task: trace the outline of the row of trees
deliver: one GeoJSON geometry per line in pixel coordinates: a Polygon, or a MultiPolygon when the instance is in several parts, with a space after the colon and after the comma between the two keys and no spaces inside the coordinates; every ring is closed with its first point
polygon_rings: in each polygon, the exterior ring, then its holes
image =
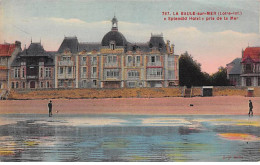
{"type": "Polygon", "coordinates": [[[201,64],[194,60],[192,56],[187,53],[189,52],[186,52],[180,56],[179,61],[179,80],[180,86],[185,86],[189,87],[194,86],[226,86],[230,85],[229,82],[227,78],[227,72],[226,68],[222,67],[219,67],[218,71],[210,76],[208,73],[204,72],[201,71],[201,64]]]}

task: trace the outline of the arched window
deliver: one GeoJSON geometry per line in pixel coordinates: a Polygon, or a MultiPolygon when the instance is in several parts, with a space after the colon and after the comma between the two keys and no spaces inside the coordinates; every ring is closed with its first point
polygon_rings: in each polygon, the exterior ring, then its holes
{"type": "Polygon", "coordinates": [[[111,50],[115,50],[116,43],[114,42],[116,41],[110,41],[110,48],[111,50]]]}
{"type": "Polygon", "coordinates": [[[41,68],[40,71],[40,77],[43,77],[43,68],[41,68]]]}
{"type": "Polygon", "coordinates": [[[22,71],[22,76],[24,79],[25,75],[25,68],[23,68],[22,71]]]}

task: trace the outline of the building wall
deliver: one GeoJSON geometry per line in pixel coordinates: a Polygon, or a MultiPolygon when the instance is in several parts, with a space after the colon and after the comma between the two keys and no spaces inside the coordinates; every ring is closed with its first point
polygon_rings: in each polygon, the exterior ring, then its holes
{"type": "Polygon", "coordinates": [[[246,63],[242,63],[242,73],[240,77],[241,77],[241,85],[244,86],[260,86],[260,64],[258,63],[256,63],[248,61],[246,63]]]}
{"type": "Polygon", "coordinates": [[[76,54],[67,53],[64,53],[60,54],[56,54],[55,58],[55,62],[56,70],[57,70],[55,76],[58,78],[55,78],[55,87],[60,88],[78,88],[78,84],[79,70],[79,66],[78,55],[76,54]]]}

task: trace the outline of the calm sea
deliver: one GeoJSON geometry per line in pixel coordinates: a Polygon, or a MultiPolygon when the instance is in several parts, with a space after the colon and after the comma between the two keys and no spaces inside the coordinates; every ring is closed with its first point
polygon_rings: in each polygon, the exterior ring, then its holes
{"type": "Polygon", "coordinates": [[[260,161],[260,119],[258,115],[250,118],[247,116],[234,116],[186,115],[182,116],[176,115],[172,116],[130,115],[69,115],[55,114],[51,118],[43,114],[10,114],[8,115],[0,115],[0,161],[4,162],[15,161],[36,161],[57,162],[64,161],[72,162],[76,161],[85,162],[113,161],[142,162],[147,161],[160,162],[169,161],[178,162],[182,161],[187,162],[210,161],[208,162],[260,161]]]}

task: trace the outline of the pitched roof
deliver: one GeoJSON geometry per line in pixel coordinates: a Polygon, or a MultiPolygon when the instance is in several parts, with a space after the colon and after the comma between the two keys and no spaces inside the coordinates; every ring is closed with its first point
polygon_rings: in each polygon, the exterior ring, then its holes
{"type": "Polygon", "coordinates": [[[16,47],[16,45],[14,44],[0,44],[0,56],[5,56],[10,57],[15,49],[16,47]]]}
{"type": "Polygon", "coordinates": [[[241,74],[242,65],[241,64],[241,58],[237,58],[235,59],[230,63],[226,65],[231,65],[231,69],[230,69],[228,74],[241,74]]]}
{"type": "Polygon", "coordinates": [[[163,39],[163,36],[161,35],[152,35],[149,42],[149,46],[150,48],[154,47],[156,48],[161,52],[166,52],[166,45],[163,39]]]}
{"type": "Polygon", "coordinates": [[[49,53],[45,51],[42,45],[40,44],[42,43],[31,43],[29,47],[28,48],[23,50],[19,55],[22,56],[49,56],[49,53]]]}
{"type": "Polygon", "coordinates": [[[151,50],[149,46],[149,43],[147,42],[143,42],[145,43],[135,43],[129,44],[130,46],[129,50],[133,51],[133,48],[136,47],[138,49],[140,49],[140,51],[145,52],[150,52],[151,50]]]}
{"type": "Polygon", "coordinates": [[[260,62],[260,47],[247,47],[244,52],[243,56],[242,61],[243,62],[248,59],[250,59],[254,62],[260,62]]]}
{"type": "Polygon", "coordinates": [[[58,50],[58,53],[62,53],[66,50],[68,50],[72,53],[76,53],[78,52],[79,44],[77,37],[65,37],[63,41],[58,50]]]}
{"type": "Polygon", "coordinates": [[[79,50],[80,52],[84,50],[89,51],[87,52],[95,50],[97,51],[100,51],[101,43],[97,42],[96,43],[92,42],[89,43],[85,42],[84,43],[80,43],[79,46],[79,50]]]}

